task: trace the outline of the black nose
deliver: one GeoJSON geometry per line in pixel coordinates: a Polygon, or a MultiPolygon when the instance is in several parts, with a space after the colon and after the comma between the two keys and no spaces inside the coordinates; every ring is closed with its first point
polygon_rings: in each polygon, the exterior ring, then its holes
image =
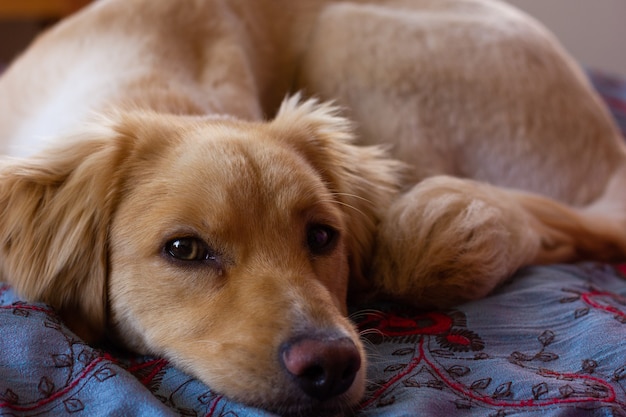
{"type": "Polygon", "coordinates": [[[319,336],[321,337],[308,337],[298,338],[284,344],[281,351],[281,360],[286,370],[304,392],[311,397],[323,401],[342,394],[350,388],[361,366],[361,357],[353,341],[349,337],[334,338],[319,336]]]}

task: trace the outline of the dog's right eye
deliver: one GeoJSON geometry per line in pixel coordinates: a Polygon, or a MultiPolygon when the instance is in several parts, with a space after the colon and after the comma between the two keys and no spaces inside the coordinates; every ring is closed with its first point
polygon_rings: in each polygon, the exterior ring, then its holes
{"type": "Polygon", "coordinates": [[[178,260],[185,261],[209,261],[218,262],[218,255],[201,239],[193,237],[185,237],[183,238],[178,238],[168,241],[165,246],[165,250],[166,254],[178,260]]]}
{"type": "Polygon", "coordinates": [[[316,255],[322,255],[330,251],[334,248],[337,238],[338,232],[330,226],[321,224],[313,224],[308,226],[307,235],[307,246],[312,253],[316,255]]]}

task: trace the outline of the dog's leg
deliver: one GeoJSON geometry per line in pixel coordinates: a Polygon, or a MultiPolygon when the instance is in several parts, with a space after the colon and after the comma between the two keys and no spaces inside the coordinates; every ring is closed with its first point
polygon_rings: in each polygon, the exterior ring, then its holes
{"type": "Polygon", "coordinates": [[[457,303],[485,296],[523,265],[572,261],[582,259],[611,260],[626,255],[626,216],[620,215],[621,219],[604,216],[594,208],[579,210],[538,195],[510,190],[478,182],[439,175],[421,182],[395,202],[381,223],[374,262],[374,276],[379,290],[394,297],[403,299],[424,307],[448,307],[457,303]]]}

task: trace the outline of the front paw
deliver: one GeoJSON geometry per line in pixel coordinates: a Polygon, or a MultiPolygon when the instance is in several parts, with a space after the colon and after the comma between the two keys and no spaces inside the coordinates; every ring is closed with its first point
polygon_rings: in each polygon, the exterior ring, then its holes
{"type": "Polygon", "coordinates": [[[446,308],[466,301],[484,297],[522,265],[534,258],[539,243],[528,226],[528,219],[523,210],[512,200],[507,198],[507,192],[502,189],[473,181],[442,176],[425,179],[393,203],[379,227],[376,250],[373,263],[374,279],[379,290],[383,293],[425,308],[446,308]]]}

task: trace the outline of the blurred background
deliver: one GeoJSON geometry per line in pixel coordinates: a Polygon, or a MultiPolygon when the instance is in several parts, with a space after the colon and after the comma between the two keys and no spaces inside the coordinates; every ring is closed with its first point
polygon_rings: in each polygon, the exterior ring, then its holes
{"type": "Polygon", "coordinates": [[[574,56],[584,66],[609,72],[626,77],[626,0],[506,0],[510,3],[524,10],[537,18],[553,31],[564,45],[574,56]]]}
{"type": "MultiPolygon", "coordinates": [[[[587,67],[626,77],[626,0],[506,0],[536,17],[550,28],[580,63],[587,67]]],[[[0,63],[6,63],[22,50],[39,31],[57,19],[73,12],[88,3],[90,0],[0,0],[0,63]]]]}
{"type": "Polygon", "coordinates": [[[60,18],[72,13],[89,3],[89,0],[0,0],[0,65],[8,63],[21,50],[26,47],[37,33],[60,18]]]}

